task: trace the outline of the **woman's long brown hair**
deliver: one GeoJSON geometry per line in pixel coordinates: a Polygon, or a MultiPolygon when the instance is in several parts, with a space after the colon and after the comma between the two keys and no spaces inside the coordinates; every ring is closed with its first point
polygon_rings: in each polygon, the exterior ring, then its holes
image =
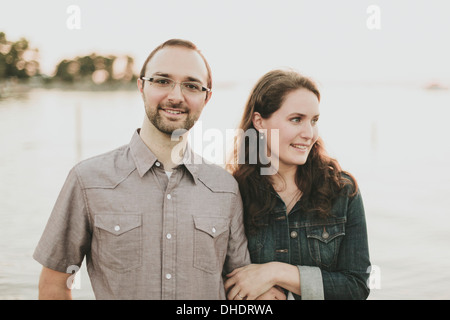
{"type": "MultiPolygon", "coordinates": [[[[260,158],[259,146],[251,142],[247,136],[235,139],[233,158],[226,167],[233,175],[238,182],[244,206],[244,218],[247,234],[252,233],[262,226],[268,223],[271,212],[275,206],[276,202],[270,176],[261,174],[261,169],[268,166],[260,158]],[[249,160],[257,152],[257,163],[252,164],[249,160]],[[244,155],[239,155],[239,150],[243,150],[244,155]]],[[[355,179],[347,172],[343,172],[338,162],[329,156],[325,150],[323,140],[319,137],[309,153],[306,163],[298,166],[296,177],[296,183],[302,194],[301,207],[306,212],[312,212],[321,217],[327,217],[331,215],[331,209],[334,201],[346,185],[351,185],[353,189],[352,195],[356,194],[358,186],[355,179]]],[[[275,70],[267,73],[256,83],[247,101],[239,127],[244,132],[251,130],[256,130],[253,125],[252,118],[254,112],[259,112],[263,118],[268,118],[280,108],[287,94],[298,89],[306,89],[314,93],[320,102],[320,93],[315,83],[310,79],[290,70],[275,70]]]]}

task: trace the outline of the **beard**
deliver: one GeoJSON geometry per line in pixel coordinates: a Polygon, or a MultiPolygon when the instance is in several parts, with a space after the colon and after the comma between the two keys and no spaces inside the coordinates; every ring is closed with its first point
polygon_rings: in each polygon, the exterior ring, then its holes
{"type": "Polygon", "coordinates": [[[168,135],[172,135],[177,130],[184,130],[189,131],[193,127],[195,123],[198,119],[200,115],[198,114],[192,114],[185,108],[180,105],[176,105],[169,103],[163,105],[159,103],[156,108],[148,108],[146,105],[145,110],[146,114],[149,120],[159,131],[168,135]],[[165,108],[177,109],[185,113],[186,117],[182,122],[179,120],[171,120],[163,116],[160,111],[165,108]]]}

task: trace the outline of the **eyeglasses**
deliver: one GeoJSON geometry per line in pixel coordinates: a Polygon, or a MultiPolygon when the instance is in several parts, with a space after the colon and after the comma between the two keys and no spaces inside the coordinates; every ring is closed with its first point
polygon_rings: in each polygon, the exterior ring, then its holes
{"type": "Polygon", "coordinates": [[[152,77],[141,77],[142,80],[146,80],[152,83],[152,85],[159,89],[166,91],[172,90],[176,84],[180,84],[181,91],[185,94],[196,95],[202,94],[204,91],[208,92],[212,90],[203,86],[200,82],[192,81],[177,82],[172,79],[165,77],[157,76],[152,77]]]}

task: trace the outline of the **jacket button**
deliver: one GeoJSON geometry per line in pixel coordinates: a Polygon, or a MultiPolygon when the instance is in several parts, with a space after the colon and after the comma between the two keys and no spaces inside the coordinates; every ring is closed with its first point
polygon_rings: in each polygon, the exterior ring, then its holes
{"type": "Polygon", "coordinates": [[[325,227],[324,230],[322,234],[322,238],[325,239],[327,239],[329,237],[329,233],[325,230],[325,227]]]}
{"type": "Polygon", "coordinates": [[[292,239],[293,238],[297,238],[298,234],[296,231],[291,231],[290,235],[292,239]]]}

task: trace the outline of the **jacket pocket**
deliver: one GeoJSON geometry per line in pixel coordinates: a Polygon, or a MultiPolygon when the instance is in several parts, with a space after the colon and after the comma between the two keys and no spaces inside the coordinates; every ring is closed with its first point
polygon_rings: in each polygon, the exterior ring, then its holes
{"type": "Polygon", "coordinates": [[[345,234],[345,219],[335,219],[337,220],[328,221],[324,223],[311,225],[306,227],[306,233],[308,240],[308,244],[309,252],[311,257],[319,267],[329,268],[336,264],[338,254],[340,245],[345,234]]]}
{"type": "Polygon", "coordinates": [[[220,271],[221,273],[227,250],[229,234],[229,219],[222,217],[206,217],[194,216],[194,267],[204,271],[212,273],[220,271]]]}
{"type": "Polygon", "coordinates": [[[142,218],[140,214],[117,214],[99,214],[95,215],[94,220],[95,231],[98,238],[98,254],[100,263],[113,270],[119,272],[125,272],[142,266],[142,218]]]}

